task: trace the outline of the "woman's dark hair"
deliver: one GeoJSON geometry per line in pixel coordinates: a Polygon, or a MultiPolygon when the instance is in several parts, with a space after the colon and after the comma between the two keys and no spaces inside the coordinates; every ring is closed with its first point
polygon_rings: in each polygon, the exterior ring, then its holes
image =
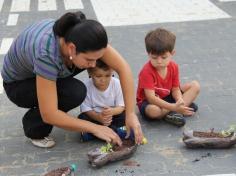
{"type": "Polygon", "coordinates": [[[55,34],[56,35],[64,38],[65,42],[71,42],[76,46],[76,50],[78,53],[80,52],[95,51],[106,47],[108,43],[108,39],[107,34],[104,27],[98,22],[94,20],[88,20],[82,12],[78,11],[79,12],[72,13],[70,12],[65,14],[60,18],[56,21],[53,27],[53,30],[55,34]]]}

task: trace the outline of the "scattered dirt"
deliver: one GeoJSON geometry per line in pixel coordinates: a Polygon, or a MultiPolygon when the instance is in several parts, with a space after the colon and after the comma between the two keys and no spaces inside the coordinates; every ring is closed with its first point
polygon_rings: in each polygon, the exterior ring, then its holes
{"type": "Polygon", "coordinates": [[[130,175],[133,176],[135,175],[135,172],[134,167],[140,167],[140,165],[137,161],[131,160],[127,160],[123,162],[123,166],[126,166],[123,168],[117,169],[116,168],[115,173],[119,175],[123,175],[124,174],[126,176],[130,175]]]}
{"type": "Polygon", "coordinates": [[[210,157],[213,155],[210,153],[206,153],[208,154],[203,155],[199,158],[194,159],[192,162],[197,162],[205,158],[210,157]]]}
{"type": "Polygon", "coordinates": [[[123,165],[126,166],[138,166],[139,168],[140,164],[139,163],[133,160],[127,160],[123,162],[123,165]]]}
{"type": "Polygon", "coordinates": [[[120,151],[124,149],[125,148],[131,147],[134,146],[134,141],[132,140],[123,140],[122,142],[122,146],[119,146],[117,145],[113,147],[113,151],[120,151]]]}
{"type": "Polygon", "coordinates": [[[115,173],[120,175],[124,174],[125,176],[129,175],[134,176],[133,174],[135,174],[135,171],[134,170],[130,170],[126,168],[122,169],[117,169],[116,168],[115,173]]]}
{"type": "Polygon", "coordinates": [[[49,172],[45,175],[43,176],[60,176],[64,174],[64,176],[68,176],[70,173],[70,168],[68,167],[63,167],[61,168],[60,168],[53,170],[49,172]]]}
{"type": "Polygon", "coordinates": [[[160,154],[166,158],[183,158],[182,153],[181,154],[180,150],[174,148],[166,147],[158,147],[157,149],[160,154]]]}

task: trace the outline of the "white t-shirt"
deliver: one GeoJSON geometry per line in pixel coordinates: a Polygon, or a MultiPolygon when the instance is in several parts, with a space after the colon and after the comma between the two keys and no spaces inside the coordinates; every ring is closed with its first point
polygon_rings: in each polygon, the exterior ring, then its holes
{"type": "Polygon", "coordinates": [[[87,94],[85,99],[83,103],[81,104],[80,108],[81,114],[82,112],[86,112],[92,110],[93,110],[96,112],[101,112],[103,108],[104,107],[108,106],[111,107],[124,106],[124,102],[123,97],[122,90],[121,88],[119,79],[112,77],[108,87],[105,91],[101,91],[96,88],[93,83],[91,78],[86,81],[85,84],[87,88],[87,94]]]}

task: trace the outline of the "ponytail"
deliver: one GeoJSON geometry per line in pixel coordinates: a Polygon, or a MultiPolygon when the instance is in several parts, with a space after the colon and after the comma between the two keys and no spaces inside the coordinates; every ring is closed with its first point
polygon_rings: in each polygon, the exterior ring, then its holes
{"type": "Polygon", "coordinates": [[[70,43],[68,42],[72,42],[76,47],[76,49],[77,53],[90,51],[94,51],[99,50],[103,48],[106,48],[108,43],[108,39],[106,31],[102,24],[97,21],[93,20],[88,20],[83,13],[79,11],[80,12],[72,13],[67,13],[61,17],[61,18],[56,21],[53,27],[53,30],[55,34],[56,35],[64,38],[65,42],[70,43]]]}
{"type": "Polygon", "coordinates": [[[60,37],[65,37],[66,33],[77,24],[82,22],[82,21],[86,19],[85,15],[80,11],[76,12],[73,12],[75,13],[69,12],[65,14],[56,21],[53,27],[53,30],[56,35],[60,37]]]}
{"type": "Polygon", "coordinates": [[[76,47],[76,51],[79,52],[95,51],[106,47],[108,43],[108,39],[107,34],[103,26],[98,22],[94,20],[86,20],[74,26],[65,36],[65,42],[72,42],[76,47]]]}

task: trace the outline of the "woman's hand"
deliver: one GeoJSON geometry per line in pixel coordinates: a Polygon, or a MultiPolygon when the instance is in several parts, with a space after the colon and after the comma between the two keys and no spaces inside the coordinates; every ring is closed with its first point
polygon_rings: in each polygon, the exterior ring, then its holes
{"type": "Polygon", "coordinates": [[[106,126],[98,125],[97,124],[95,128],[94,126],[92,133],[94,133],[92,134],[99,138],[106,141],[107,143],[111,143],[116,144],[120,146],[122,145],[122,142],[119,136],[110,128],[106,126]]]}
{"type": "Polygon", "coordinates": [[[126,113],[126,120],[127,136],[125,137],[129,137],[131,130],[133,130],[135,138],[135,142],[138,144],[141,144],[142,143],[143,135],[140,123],[138,119],[136,114],[135,113],[131,113],[127,115],[126,113]]]}

